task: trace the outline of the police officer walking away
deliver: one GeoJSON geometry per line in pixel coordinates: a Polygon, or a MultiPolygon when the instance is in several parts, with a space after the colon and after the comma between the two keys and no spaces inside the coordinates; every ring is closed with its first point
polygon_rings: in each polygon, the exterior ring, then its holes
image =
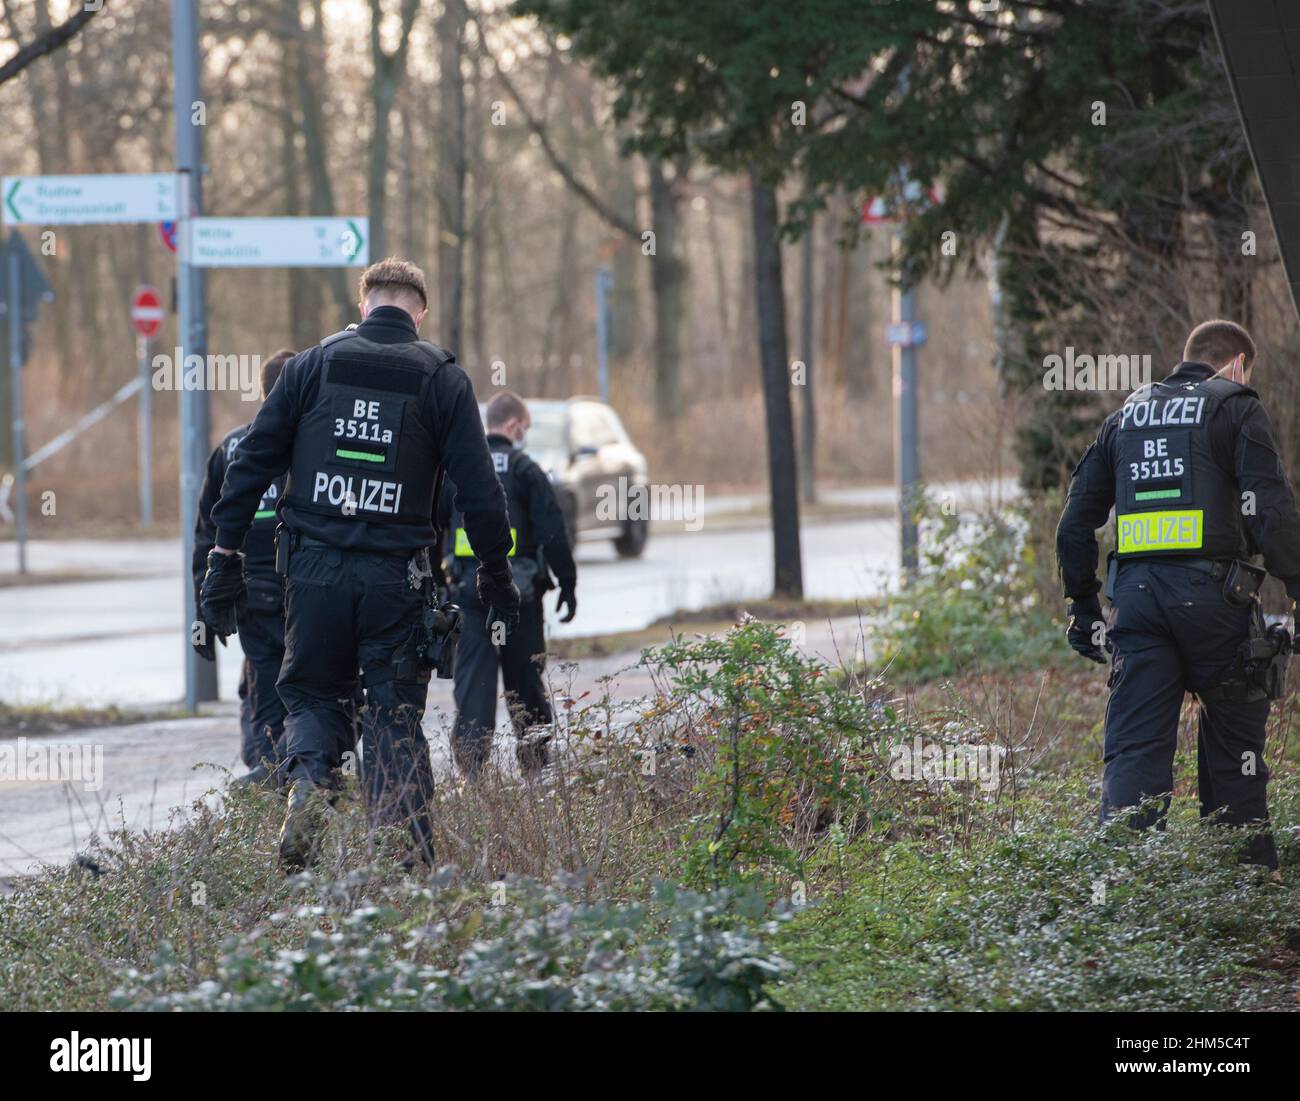
{"type": "MultiPolygon", "coordinates": [[[[284,477],[278,477],[268,486],[259,502],[243,546],[247,603],[237,608],[238,635],[244,653],[239,688],[241,707],[241,759],[250,772],[234,783],[275,784],[286,709],[276,688],[284,651],[284,583],[275,570],[274,534],[277,521],[277,506],[284,492],[284,477]]],[[[221,491],[226,470],[250,425],[245,424],[231,430],[211,454],[198,503],[192,568],[196,595],[195,608],[199,608],[199,590],[217,534],[210,515],[221,491]]],[[[260,375],[261,397],[264,402],[294,350],[282,349],[262,364],[260,375]]],[[[205,623],[192,640],[195,650],[208,661],[215,661],[215,632],[205,623]]]]}
{"type": "Polygon", "coordinates": [[[336,771],[352,742],[351,701],[359,676],[366,700],[361,726],[364,785],[373,821],[409,823],[419,859],[433,860],[427,806],[433,785],[429,751],[421,727],[433,653],[445,636],[428,637],[429,551],[437,546],[433,520],[442,469],[454,477],[468,537],[481,553],[476,582],[480,606],[507,636],[517,623],[519,599],[507,558],[511,543],[503,493],[489,454],[471,383],[450,352],[417,338],[428,305],[424,273],[412,263],[389,258],[367,268],[360,280],[361,325],[333,335],[290,361],[236,451],[212,515],[217,535],[202,588],[202,616],[224,635],[235,629],[233,609],[243,587],[241,547],[262,495],[276,477],[288,470],[278,551],[286,582],[286,651],[278,687],[287,708],[284,754],[291,785],[280,841],[280,861],[290,869],[310,863],[336,771]]]}
{"type": "MultiPolygon", "coordinates": [[[[453,758],[465,774],[476,777],[488,758],[496,722],[498,669],[501,675],[517,743],[517,759],[524,773],[534,773],[548,764],[550,734],[543,729],[553,723],[553,711],[543,679],[545,652],[543,595],[558,584],[556,610],[565,609],[561,622],[570,622],[576,613],[576,569],[560,505],[550,479],[522,448],[531,420],[525,401],[510,391],[501,391],[488,402],[485,412],[488,446],[505,493],[511,525],[513,575],[521,594],[519,629],[503,640],[494,637],[474,588],[477,544],[468,535],[462,515],[457,512],[448,530],[453,598],[467,612],[456,658],[454,691],[457,714],[452,733],[453,758]]],[[[451,512],[452,485],[443,494],[440,516],[451,512]]]]}
{"type": "Polygon", "coordinates": [[[1278,696],[1290,640],[1279,628],[1265,632],[1258,590],[1265,572],[1243,560],[1261,553],[1266,570],[1282,580],[1291,599],[1300,598],[1300,519],[1263,406],[1249,384],[1257,349],[1247,331],[1232,322],[1217,320],[1197,325],[1187,340],[1181,364],[1164,381],[1139,388],[1104,424],[1075,471],[1057,533],[1058,562],[1071,617],[1068,638],[1075,651],[1104,664],[1103,647],[1111,651],[1110,697],[1105,720],[1102,819],[1154,797],[1155,804],[1128,818],[1133,828],[1163,827],[1172,788],[1178,721],[1185,691],[1199,697],[1198,785],[1202,817],[1218,814],[1223,823],[1254,827],[1240,859],[1277,870],[1276,848],[1267,827],[1265,729],[1270,699],[1278,696]],[[1107,632],[1098,595],[1096,532],[1115,507],[1117,546],[1109,567],[1107,593],[1114,607],[1107,632]]]}

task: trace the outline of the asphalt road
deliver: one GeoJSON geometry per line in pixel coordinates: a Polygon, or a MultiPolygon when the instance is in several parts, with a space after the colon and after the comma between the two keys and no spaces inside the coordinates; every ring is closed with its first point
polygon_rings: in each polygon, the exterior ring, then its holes
{"type": "MultiPolygon", "coordinates": [[[[0,587],[0,699],[13,703],[170,706],[183,696],[182,582],[176,541],[159,540],[119,544],[70,541],[31,544],[31,559],[46,569],[73,572],[112,569],[122,575],[111,579],[0,587]]],[[[579,612],[572,624],[559,624],[552,613],[553,595],[546,604],[553,637],[594,635],[641,628],[674,611],[771,595],[771,533],[763,526],[717,531],[706,525],[701,531],[654,535],[641,560],[619,560],[608,543],[579,544],[579,612]]],[[[811,598],[850,598],[879,592],[897,570],[897,526],[889,519],[807,525],[802,541],[806,595],[811,598]]],[[[235,641],[219,655],[222,695],[231,697],[238,679],[239,649],[235,641]]]]}

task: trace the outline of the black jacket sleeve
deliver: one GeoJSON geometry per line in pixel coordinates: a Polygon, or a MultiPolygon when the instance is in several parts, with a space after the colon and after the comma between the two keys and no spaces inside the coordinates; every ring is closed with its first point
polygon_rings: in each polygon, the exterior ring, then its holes
{"type": "Polygon", "coordinates": [[[449,479],[454,485],[454,507],[463,517],[466,534],[480,562],[492,570],[506,566],[512,542],[505,496],[494,467],[472,385],[464,370],[454,363],[446,363],[438,373],[430,391],[433,407],[430,411],[439,432],[438,446],[449,479]]]}
{"type": "Polygon", "coordinates": [[[259,502],[269,485],[289,469],[298,415],[298,398],[302,364],[310,355],[319,353],[319,349],[313,349],[289,361],[240,443],[227,469],[219,498],[211,513],[216,532],[216,544],[226,549],[240,549],[259,502]]]}
{"type": "Polygon", "coordinates": [[[455,491],[454,483],[447,478],[442,485],[440,494],[434,505],[433,525],[446,543],[447,537],[450,532],[453,515],[453,502],[455,491]]]}
{"type": "Polygon", "coordinates": [[[196,595],[206,572],[206,559],[216,540],[216,530],[211,517],[212,510],[220,494],[226,468],[224,448],[218,445],[209,458],[198,502],[195,529],[194,548],[192,562],[192,574],[196,595]]]}
{"type": "Polygon", "coordinates": [[[576,583],[576,566],[569,543],[562,510],[553,486],[541,466],[532,461],[525,471],[530,524],[537,542],[544,548],[546,565],[554,576],[561,589],[573,587],[576,583]]]}
{"type": "Polygon", "coordinates": [[[1262,554],[1267,571],[1285,582],[1288,596],[1300,601],[1300,515],[1275,442],[1269,419],[1261,403],[1253,396],[1244,396],[1231,402],[1235,424],[1234,472],[1242,497],[1241,505],[1245,527],[1255,549],[1262,554]]]}
{"type": "Polygon", "coordinates": [[[1097,594],[1101,587],[1097,574],[1098,557],[1097,530],[1106,524],[1115,500],[1114,473],[1109,457],[1111,424],[1107,421],[1097,439],[1088,447],[1073,474],[1066,503],[1056,532],[1056,553],[1064,594],[1069,599],[1082,599],[1097,594]]]}

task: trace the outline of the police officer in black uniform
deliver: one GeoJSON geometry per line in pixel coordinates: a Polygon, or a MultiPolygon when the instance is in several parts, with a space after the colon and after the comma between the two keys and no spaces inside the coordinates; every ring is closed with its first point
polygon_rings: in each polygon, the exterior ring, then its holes
{"type": "MultiPolygon", "coordinates": [[[[519,628],[505,640],[494,639],[473,586],[477,558],[460,513],[454,513],[453,523],[440,525],[448,532],[450,576],[454,600],[467,612],[456,659],[454,692],[457,714],[452,733],[453,758],[465,774],[476,777],[489,755],[496,722],[498,669],[501,675],[517,743],[517,759],[524,772],[536,772],[548,763],[549,728],[554,716],[544,681],[545,645],[542,599],[545,593],[558,585],[557,611],[566,609],[561,622],[570,622],[576,613],[576,570],[559,501],[547,474],[521,449],[531,421],[527,406],[516,394],[503,390],[490,400],[485,411],[488,444],[506,497],[511,526],[513,575],[521,593],[519,628]]],[[[443,493],[442,514],[452,513],[451,486],[443,493]]]]}
{"type": "Polygon", "coordinates": [[[1163,827],[1171,791],[1179,714],[1185,691],[1195,692],[1199,702],[1198,779],[1201,814],[1234,825],[1254,824],[1242,860],[1277,869],[1276,848],[1267,827],[1265,732],[1270,696],[1264,671],[1279,668],[1259,655],[1278,651],[1284,667],[1289,642],[1284,633],[1265,633],[1257,591],[1264,572],[1244,560],[1261,553],[1266,570],[1282,580],[1291,599],[1300,598],[1300,519],[1267,416],[1249,383],[1257,349],[1244,328],[1216,319],[1192,330],[1179,367],[1162,382],[1139,388],[1106,422],[1076,468],[1057,533],[1057,554],[1065,595],[1071,600],[1068,638],[1074,650],[1102,664],[1111,651],[1110,697],[1105,720],[1102,819],[1154,797],[1156,804],[1128,819],[1133,828],[1163,827]],[[1114,605],[1107,631],[1098,597],[1096,531],[1115,507],[1117,544],[1110,566],[1107,594],[1114,605]]]}
{"type": "MultiPolygon", "coordinates": [[[[238,635],[244,653],[239,688],[241,707],[241,758],[250,772],[235,783],[274,784],[286,711],[276,687],[284,651],[284,584],[275,570],[274,532],[285,479],[279,476],[268,487],[260,500],[244,544],[246,603],[237,608],[238,635]]],[[[217,534],[210,513],[219,497],[227,468],[250,426],[245,424],[231,430],[210,456],[198,504],[192,567],[196,595],[195,608],[199,607],[198,593],[217,534]]],[[[282,349],[262,364],[260,375],[261,397],[264,402],[294,350],[282,349]]],[[[192,641],[197,652],[208,661],[215,661],[215,632],[201,620],[192,641]]]]}
{"type": "Polygon", "coordinates": [[[223,635],[235,628],[233,610],[243,588],[240,548],[262,494],[275,478],[288,469],[279,540],[280,564],[286,572],[286,651],[278,686],[288,710],[283,749],[292,786],[280,839],[281,862],[290,869],[311,862],[336,769],[352,742],[351,704],[359,674],[366,702],[361,722],[364,784],[371,811],[378,823],[409,823],[418,859],[433,860],[427,806],[432,787],[431,763],[421,725],[430,675],[422,629],[431,571],[429,550],[438,546],[433,522],[441,469],[454,476],[468,537],[481,552],[476,591],[488,617],[508,636],[518,619],[519,596],[507,560],[511,542],[503,492],[488,450],[472,386],[450,352],[417,338],[428,305],[424,274],[409,262],[390,259],[368,267],[360,281],[360,326],[333,335],[290,361],[237,450],[212,515],[217,532],[202,590],[202,615],[223,635]]]}

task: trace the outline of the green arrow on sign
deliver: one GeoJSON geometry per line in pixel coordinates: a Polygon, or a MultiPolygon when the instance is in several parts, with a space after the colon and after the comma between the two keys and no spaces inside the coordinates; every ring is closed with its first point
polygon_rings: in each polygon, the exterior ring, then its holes
{"type": "Polygon", "coordinates": [[[361,247],[364,242],[362,234],[354,221],[348,219],[347,223],[351,233],[344,238],[345,243],[344,254],[347,259],[351,260],[359,254],[361,247]]]}
{"type": "Polygon", "coordinates": [[[22,216],[16,207],[13,202],[14,197],[21,185],[22,180],[16,180],[5,198],[5,202],[12,213],[16,221],[22,221],[22,216]]]}

